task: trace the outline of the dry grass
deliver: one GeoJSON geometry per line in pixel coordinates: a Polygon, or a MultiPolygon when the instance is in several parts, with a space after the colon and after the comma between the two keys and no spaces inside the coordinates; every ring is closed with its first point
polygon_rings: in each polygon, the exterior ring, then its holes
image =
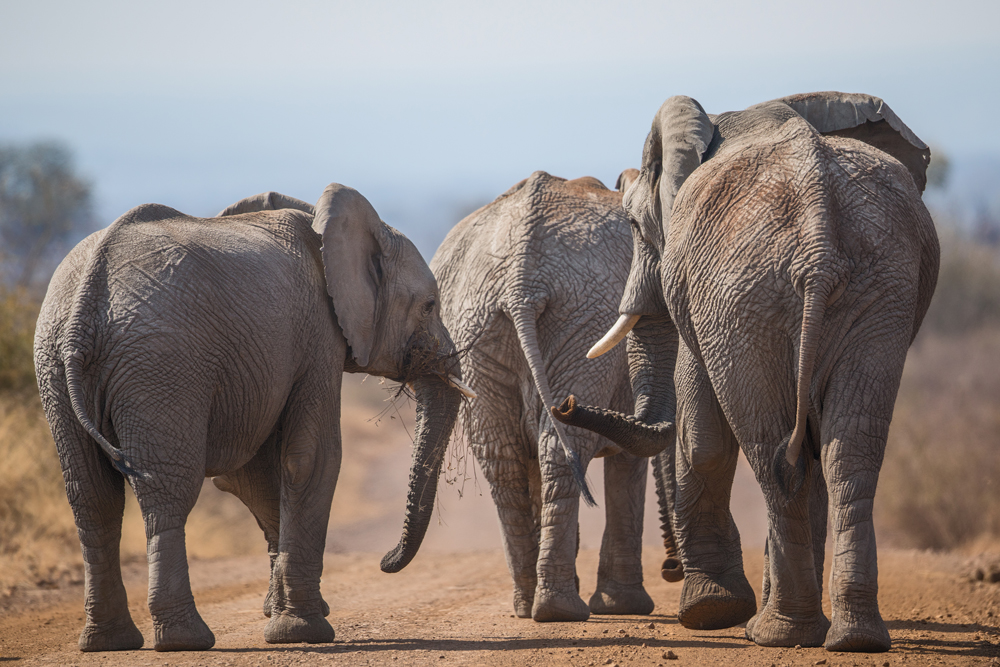
{"type": "Polygon", "coordinates": [[[33,348],[34,328],[41,302],[33,298],[24,290],[9,290],[0,285],[0,392],[9,391],[28,391],[35,386],[35,379],[33,363],[33,348]]]}
{"type": "Polygon", "coordinates": [[[909,352],[893,419],[875,507],[877,524],[883,536],[892,544],[923,548],[968,548],[1000,538],[1000,326],[990,326],[959,335],[948,335],[931,331],[921,335],[909,352]]]}

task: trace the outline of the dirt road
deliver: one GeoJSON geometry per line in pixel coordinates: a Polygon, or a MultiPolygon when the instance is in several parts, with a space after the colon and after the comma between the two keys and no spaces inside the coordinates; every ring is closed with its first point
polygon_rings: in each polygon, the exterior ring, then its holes
{"type": "MultiPolygon", "coordinates": [[[[213,553],[211,541],[251,545],[248,555],[232,558],[191,558],[191,580],[199,610],[218,638],[210,652],[156,653],[151,649],[111,654],[81,654],[75,645],[83,623],[82,587],[78,579],[52,591],[26,585],[0,600],[0,663],[68,665],[193,665],[276,666],[318,664],[369,665],[480,665],[522,667],[530,665],[737,665],[751,667],[778,665],[1000,665],[1000,584],[970,581],[963,557],[887,550],[880,553],[880,604],[894,643],[891,653],[875,655],[831,654],[821,649],[768,649],[745,641],[742,628],[698,633],[681,628],[675,619],[681,584],[668,584],[659,578],[661,555],[653,494],[649,483],[645,536],[646,587],[658,606],[649,617],[593,617],[585,623],[540,624],[512,617],[511,590],[490,495],[472,463],[450,458],[445,478],[467,481],[441,485],[438,521],[433,521],[419,556],[401,573],[387,576],[378,569],[379,559],[398,539],[406,488],[410,442],[404,424],[413,422],[405,409],[373,421],[382,410],[381,395],[355,392],[344,407],[345,461],[334,501],[322,588],[338,640],[329,646],[270,646],[263,641],[264,617],[260,609],[267,589],[267,560],[259,530],[239,502],[208,485],[188,523],[212,521],[213,530],[189,530],[192,553],[213,553]],[[234,534],[243,532],[246,539],[234,542],[234,534]]],[[[759,594],[765,522],[760,492],[748,468],[741,462],[733,495],[733,511],[743,539],[747,575],[759,594]]],[[[124,552],[130,557],[124,568],[132,615],[151,648],[152,628],[146,604],[146,570],[141,520],[133,507],[126,511],[124,552]]],[[[579,574],[585,601],[594,589],[604,510],[582,508],[579,574]]],[[[588,472],[599,502],[603,485],[598,464],[588,472]]]]}
{"type": "MultiPolygon", "coordinates": [[[[675,615],[680,586],[659,581],[656,570],[658,551],[647,548],[647,587],[658,606],[649,617],[593,617],[586,623],[541,624],[511,617],[510,582],[501,553],[493,551],[419,557],[402,574],[384,575],[378,569],[379,554],[331,554],[326,561],[322,590],[332,609],[330,618],[338,637],[332,645],[270,646],[263,641],[262,601],[266,588],[266,556],[191,562],[191,572],[197,605],[218,639],[210,652],[156,653],[150,649],[110,654],[81,654],[75,644],[82,625],[82,588],[41,592],[21,602],[22,611],[0,616],[0,663],[68,665],[256,665],[279,666],[305,664],[394,665],[481,665],[522,667],[528,665],[742,665],[746,667],[777,665],[941,665],[1000,664],[1000,585],[969,581],[960,575],[958,558],[921,553],[888,551],[881,554],[881,606],[893,639],[893,650],[881,655],[831,654],[819,649],[774,649],[757,647],[742,638],[742,628],[705,632],[688,631],[677,624],[675,615]],[[669,651],[678,657],[676,663],[663,658],[669,651]]],[[[132,615],[150,645],[153,631],[145,603],[145,565],[135,562],[126,569],[132,615]]],[[[584,593],[594,590],[597,552],[581,552],[579,566],[584,593]]],[[[761,557],[756,550],[747,554],[747,572],[753,583],[760,580],[761,557]]]]}

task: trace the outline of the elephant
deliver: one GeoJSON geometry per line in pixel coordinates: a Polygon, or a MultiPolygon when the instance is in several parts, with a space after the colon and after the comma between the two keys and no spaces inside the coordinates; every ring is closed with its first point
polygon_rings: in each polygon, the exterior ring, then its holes
{"type": "MultiPolygon", "coordinates": [[[[831,651],[886,651],[891,640],[878,608],[877,560],[872,505],[905,356],[925,314],[936,283],[940,252],[934,226],[921,198],[931,151],[881,99],[869,95],[830,92],[795,95],[712,117],[690,97],[670,97],[657,112],[644,147],[640,174],[622,198],[632,224],[635,250],[618,322],[595,347],[595,355],[611,349],[627,330],[642,340],[641,322],[668,312],[680,346],[652,346],[649,388],[673,380],[676,410],[655,420],[641,414],[628,416],[568,400],[552,409],[555,417],[619,438],[671,447],[676,432],[675,526],[685,573],[678,620],[688,628],[720,628],[747,621],[746,638],[765,646],[824,646],[831,651]],[[738,450],[743,450],[765,495],[769,524],[760,612],[743,571],[739,536],[728,507],[738,450]],[[831,620],[821,607],[827,521],[832,526],[831,620]]],[[[632,365],[648,361],[628,348],[632,365]]]]}
{"type": "MultiPolygon", "coordinates": [[[[655,606],[642,585],[641,540],[647,464],[645,457],[637,457],[588,431],[568,432],[544,409],[558,392],[573,387],[589,400],[631,409],[633,390],[623,349],[590,364],[584,358],[585,344],[611,325],[609,314],[620,296],[630,265],[631,239],[619,192],[613,192],[592,177],[567,180],[538,171],[457,224],[446,237],[430,264],[440,286],[442,320],[461,350],[464,379],[477,387],[478,399],[465,405],[460,414],[461,432],[481,466],[497,508],[504,549],[514,588],[513,603],[517,616],[538,621],[582,621],[594,614],[650,614],[655,606]],[[601,550],[597,589],[587,605],[581,600],[575,564],[579,543],[578,516],[580,491],[589,499],[591,493],[570,468],[576,458],[584,469],[595,457],[604,457],[607,520],[601,550]]],[[[635,169],[623,173],[619,184],[638,173],[635,169]]],[[[668,554],[674,539],[667,530],[668,554]]]]}
{"type": "Polygon", "coordinates": [[[264,638],[269,643],[330,642],[335,638],[319,588],[328,519],[341,461],[340,406],[342,372],[365,372],[413,384],[418,421],[412,473],[418,485],[431,491],[408,499],[402,540],[386,559],[399,567],[414,556],[428,524],[437,477],[464,390],[452,340],[441,322],[436,281],[411,241],[381,221],[369,201],[352,188],[331,183],[314,206],[274,192],[238,202],[213,219],[194,218],[157,203],[138,206],[80,243],[57,268],[44,300],[36,329],[35,364],[41,398],[58,453],[84,557],[86,622],[78,644],[82,651],[139,649],[145,641],[130,617],[118,559],[126,478],[136,495],[146,529],[149,573],[149,603],[157,651],[209,649],[216,639],[195,608],[188,576],[184,527],[206,475],[249,506],[266,537],[272,565],[264,638]]]}

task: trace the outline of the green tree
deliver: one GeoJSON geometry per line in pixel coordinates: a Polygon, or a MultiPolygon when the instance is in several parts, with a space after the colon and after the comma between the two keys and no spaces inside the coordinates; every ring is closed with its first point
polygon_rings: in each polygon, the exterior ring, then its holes
{"type": "Polygon", "coordinates": [[[91,194],[89,183],[76,174],[72,153],[66,145],[56,142],[39,142],[34,144],[0,146],[0,280],[23,288],[31,285],[43,263],[81,233],[89,230],[92,223],[91,194]]]}

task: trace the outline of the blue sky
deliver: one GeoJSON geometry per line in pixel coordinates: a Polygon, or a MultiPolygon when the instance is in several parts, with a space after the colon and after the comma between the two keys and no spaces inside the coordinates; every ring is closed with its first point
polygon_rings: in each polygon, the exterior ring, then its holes
{"type": "Polygon", "coordinates": [[[140,202],[157,201],[196,215],[210,215],[243,196],[272,188],[313,202],[329,181],[347,183],[369,196],[384,219],[411,236],[428,256],[460,215],[540,168],[568,178],[592,174],[611,186],[620,170],[638,163],[645,134],[660,102],[674,93],[695,96],[710,113],[740,108],[774,97],[813,90],[843,90],[881,95],[921,138],[952,157],[959,169],[1000,164],[1000,74],[1000,2],[939,2],[648,2],[239,2],[175,1],[171,3],[0,1],[0,143],[56,138],[72,145],[82,171],[93,181],[102,225],[140,202]]]}

